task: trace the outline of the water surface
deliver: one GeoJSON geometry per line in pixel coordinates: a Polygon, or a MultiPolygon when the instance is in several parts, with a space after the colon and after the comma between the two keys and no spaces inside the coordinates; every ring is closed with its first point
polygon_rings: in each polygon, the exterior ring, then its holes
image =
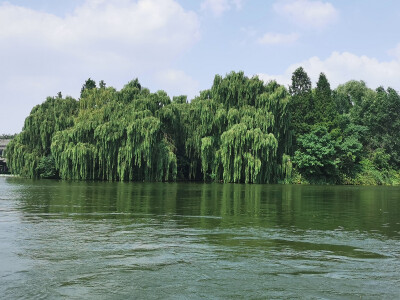
{"type": "Polygon", "coordinates": [[[382,187],[203,184],[181,183],[132,183],[74,182],[43,180],[39,181],[0,177],[0,296],[6,299],[68,298],[73,299],[296,299],[398,299],[400,294],[400,188],[382,187]]]}

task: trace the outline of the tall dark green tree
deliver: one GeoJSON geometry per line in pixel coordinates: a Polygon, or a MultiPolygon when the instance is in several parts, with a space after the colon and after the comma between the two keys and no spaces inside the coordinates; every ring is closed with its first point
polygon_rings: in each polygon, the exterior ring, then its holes
{"type": "Polygon", "coordinates": [[[291,127],[294,133],[294,148],[296,148],[296,143],[297,137],[309,132],[313,123],[313,116],[312,112],[314,107],[313,103],[312,92],[312,88],[311,81],[309,77],[302,67],[298,67],[294,72],[292,76],[292,81],[289,87],[289,92],[291,96],[291,100],[289,104],[289,109],[291,117],[291,127]]]}
{"type": "Polygon", "coordinates": [[[321,73],[315,89],[314,106],[313,114],[314,124],[319,124],[327,126],[328,128],[332,128],[334,122],[336,118],[337,112],[335,103],[332,98],[332,91],[329,83],[324,73],[321,73]]]}
{"type": "Polygon", "coordinates": [[[293,96],[304,95],[310,93],[311,91],[312,86],[311,81],[308,75],[302,67],[299,67],[293,72],[291,80],[292,80],[291,84],[289,88],[289,93],[293,96]]]}

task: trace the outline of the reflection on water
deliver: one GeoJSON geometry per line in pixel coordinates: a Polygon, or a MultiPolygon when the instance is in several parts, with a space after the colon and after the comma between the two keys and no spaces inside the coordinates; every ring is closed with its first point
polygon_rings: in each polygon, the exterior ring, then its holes
{"type": "Polygon", "coordinates": [[[227,228],[231,227],[254,226],[322,230],[356,230],[380,233],[389,236],[398,237],[400,229],[399,219],[400,211],[400,189],[384,187],[303,186],[289,185],[250,185],[204,184],[128,183],[98,183],[39,181],[28,181],[30,184],[19,184],[21,179],[8,179],[9,184],[18,186],[18,206],[24,218],[60,218],[93,219],[132,219],[152,216],[160,218],[173,220],[179,224],[197,227],[212,228],[216,226],[227,228]]]}
{"type": "Polygon", "coordinates": [[[153,299],[202,298],[394,298],[400,293],[400,188],[363,187],[264,185],[129,183],[34,181],[15,178],[0,178],[0,293],[8,298],[66,297],[71,298],[149,298],[153,299]]]}

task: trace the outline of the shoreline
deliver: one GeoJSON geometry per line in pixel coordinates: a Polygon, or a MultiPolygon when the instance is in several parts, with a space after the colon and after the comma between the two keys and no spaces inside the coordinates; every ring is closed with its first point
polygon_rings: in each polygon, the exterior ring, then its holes
{"type": "MultiPolygon", "coordinates": [[[[355,186],[353,187],[368,186],[372,187],[375,186],[400,187],[400,184],[397,182],[393,182],[390,184],[386,182],[381,184],[375,183],[376,184],[370,183],[371,184],[365,183],[356,183],[352,184],[348,183],[339,184],[335,184],[323,182],[314,182],[312,183],[304,181],[306,182],[287,182],[267,183],[263,183],[259,185],[270,185],[268,184],[278,185],[290,185],[313,186],[355,186]]],[[[73,180],[69,179],[53,178],[49,179],[37,178],[37,180],[41,180],[79,182],[122,182],[141,183],[139,182],[147,183],[154,182],[152,183],[159,182],[163,181],[118,181],[96,180],[73,180]]],[[[162,183],[191,183],[210,184],[214,183],[219,184],[247,184],[245,183],[229,183],[219,182],[201,181],[179,180],[174,181],[167,181],[162,183]]],[[[0,174],[0,178],[3,177],[8,178],[12,178],[33,179],[31,178],[23,177],[19,175],[11,174],[0,174]]],[[[246,183],[252,185],[258,185],[254,183],[246,183]]]]}

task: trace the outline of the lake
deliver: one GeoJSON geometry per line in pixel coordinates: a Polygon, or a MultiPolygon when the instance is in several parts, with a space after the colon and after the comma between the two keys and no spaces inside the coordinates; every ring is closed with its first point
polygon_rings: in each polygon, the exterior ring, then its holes
{"type": "Polygon", "coordinates": [[[388,187],[212,184],[190,183],[127,183],[32,180],[0,176],[0,298],[15,299],[67,298],[72,299],[342,299],[400,299],[400,187],[388,187]]]}

